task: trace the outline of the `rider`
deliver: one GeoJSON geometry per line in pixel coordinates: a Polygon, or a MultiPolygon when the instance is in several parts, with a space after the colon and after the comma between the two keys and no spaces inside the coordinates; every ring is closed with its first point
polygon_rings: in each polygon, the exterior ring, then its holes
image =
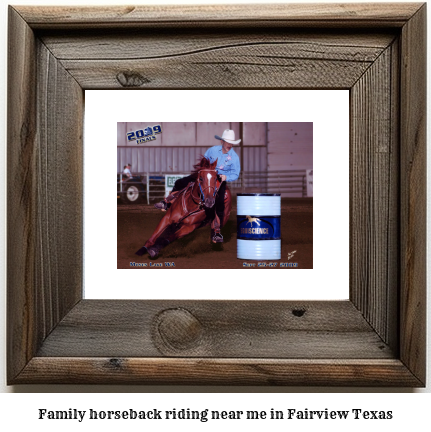
{"type": "MultiPolygon", "coordinates": [[[[217,161],[216,169],[219,175],[221,182],[215,202],[215,210],[220,222],[220,228],[223,224],[224,206],[224,199],[226,188],[226,182],[231,182],[238,179],[240,172],[240,163],[239,158],[233,148],[233,145],[238,145],[242,139],[236,140],[234,130],[226,129],[221,136],[215,135],[216,139],[221,140],[221,145],[217,145],[212,147],[207,150],[204,156],[212,162],[217,161]]],[[[182,190],[191,182],[196,181],[192,175],[177,180],[171,192],[182,190]]],[[[213,242],[223,242],[223,238],[218,228],[212,235],[213,242]]],[[[165,210],[169,207],[166,199],[154,205],[157,209],[165,210]]]]}

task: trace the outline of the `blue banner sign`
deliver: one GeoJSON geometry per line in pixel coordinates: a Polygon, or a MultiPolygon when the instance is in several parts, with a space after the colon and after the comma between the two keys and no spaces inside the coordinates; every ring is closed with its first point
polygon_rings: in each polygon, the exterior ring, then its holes
{"type": "Polygon", "coordinates": [[[245,240],[276,240],[281,238],[280,216],[252,216],[249,215],[245,216],[237,216],[237,238],[245,240]]]}

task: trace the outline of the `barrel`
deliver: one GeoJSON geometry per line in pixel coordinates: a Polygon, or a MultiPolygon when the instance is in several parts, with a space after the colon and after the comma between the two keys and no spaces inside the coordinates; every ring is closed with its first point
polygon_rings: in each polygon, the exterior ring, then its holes
{"type": "Polygon", "coordinates": [[[281,201],[280,194],[265,194],[256,193],[252,194],[237,194],[237,258],[245,260],[277,260],[281,259],[281,228],[280,224],[281,214],[281,201]]]}

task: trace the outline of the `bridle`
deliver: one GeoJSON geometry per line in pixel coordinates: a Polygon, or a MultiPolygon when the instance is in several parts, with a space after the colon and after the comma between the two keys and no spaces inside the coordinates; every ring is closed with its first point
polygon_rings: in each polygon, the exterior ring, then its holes
{"type": "Polygon", "coordinates": [[[212,187],[214,188],[214,192],[213,196],[215,196],[217,192],[217,177],[218,173],[214,168],[213,170],[205,168],[198,172],[197,182],[199,186],[200,193],[201,195],[196,198],[193,194],[193,183],[189,183],[189,187],[185,190],[191,189],[190,191],[190,195],[193,200],[198,206],[198,208],[189,213],[186,205],[185,194],[184,192],[182,201],[184,213],[187,213],[177,222],[180,223],[186,218],[190,216],[195,213],[203,211],[204,203],[203,196],[204,198],[204,191],[212,187]],[[203,189],[200,180],[200,175],[201,171],[207,171],[214,172],[216,180],[215,186],[208,186],[203,189]]]}
{"type": "Polygon", "coordinates": [[[200,202],[200,204],[203,204],[204,192],[207,189],[214,188],[214,191],[213,196],[216,196],[217,190],[217,172],[214,168],[213,170],[209,169],[203,169],[198,172],[198,174],[197,181],[199,186],[200,194],[201,194],[199,198],[200,202]],[[202,188],[202,185],[200,179],[201,171],[205,171],[214,172],[215,174],[215,186],[212,186],[210,185],[204,188],[202,188]]]}

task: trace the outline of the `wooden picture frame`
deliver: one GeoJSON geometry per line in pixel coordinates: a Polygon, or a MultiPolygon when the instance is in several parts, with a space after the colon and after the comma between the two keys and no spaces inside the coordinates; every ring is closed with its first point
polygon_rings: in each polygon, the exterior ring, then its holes
{"type": "Polygon", "coordinates": [[[426,3],[311,4],[156,7],[9,7],[8,89],[7,294],[7,384],[36,383],[172,384],[376,386],[425,386],[426,282],[425,278],[426,144],[426,3]],[[142,89],[233,89],[238,88],[349,89],[351,102],[350,175],[350,297],[349,301],[202,301],[197,300],[103,301],[82,299],[83,263],[83,114],[85,89],[129,89],[142,89]]]}

